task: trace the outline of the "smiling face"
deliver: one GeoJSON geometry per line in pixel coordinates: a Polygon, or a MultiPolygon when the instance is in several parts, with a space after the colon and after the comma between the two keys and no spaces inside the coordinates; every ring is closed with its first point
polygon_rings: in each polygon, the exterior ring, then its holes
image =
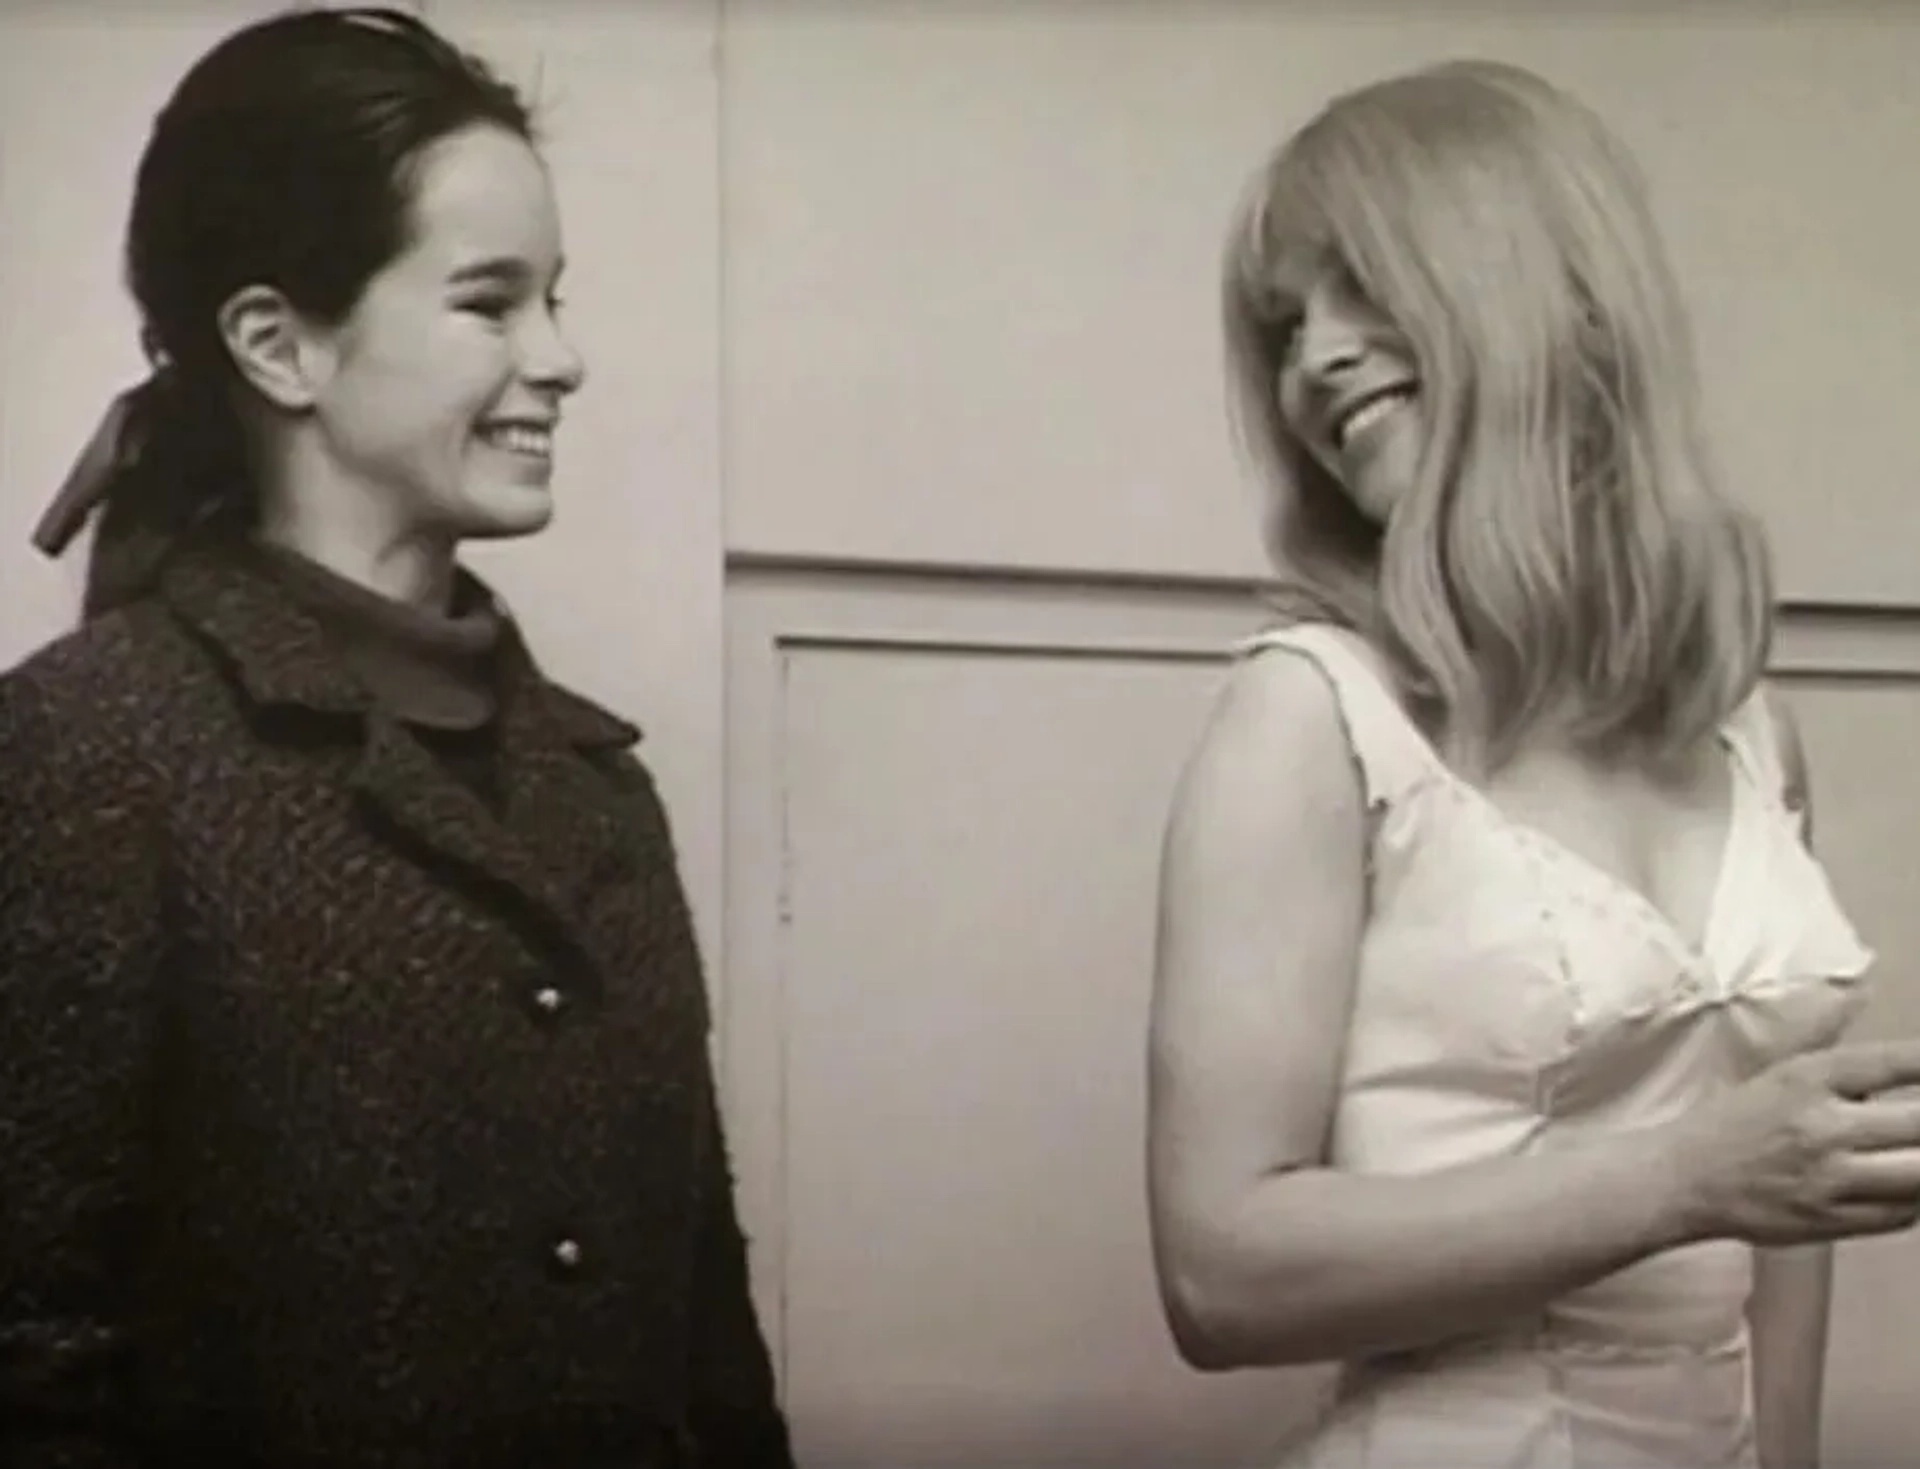
{"type": "Polygon", "coordinates": [[[558,329],[555,291],[562,264],[560,228],[547,171],[529,143],[503,129],[483,125],[447,137],[418,160],[409,247],[372,279],[343,324],[320,335],[326,365],[308,422],[333,495],[347,491],[384,521],[393,540],[512,536],[537,531],[550,519],[554,437],[563,401],[584,381],[583,364],[558,329]]]}
{"type": "Polygon", "coordinates": [[[1314,272],[1299,291],[1296,306],[1276,323],[1279,403],[1285,426],[1370,521],[1383,526],[1413,482],[1422,448],[1421,382],[1408,343],[1362,293],[1344,270],[1329,266],[1314,272]]]}

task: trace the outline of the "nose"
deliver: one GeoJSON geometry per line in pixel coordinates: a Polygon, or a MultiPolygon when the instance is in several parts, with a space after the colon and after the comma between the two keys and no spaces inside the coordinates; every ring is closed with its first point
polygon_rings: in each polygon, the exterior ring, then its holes
{"type": "Polygon", "coordinates": [[[1305,315],[1299,330],[1299,359],[1302,369],[1309,377],[1323,382],[1357,368],[1364,359],[1366,347],[1363,335],[1357,325],[1342,312],[1325,309],[1309,309],[1305,315]]]}
{"type": "Polygon", "coordinates": [[[552,317],[548,314],[539,324],[529,327],[522,348],[522,376],[532,385],[564,396],[576,392],[584,383],[587,374],[584,361],[552,317]]]}

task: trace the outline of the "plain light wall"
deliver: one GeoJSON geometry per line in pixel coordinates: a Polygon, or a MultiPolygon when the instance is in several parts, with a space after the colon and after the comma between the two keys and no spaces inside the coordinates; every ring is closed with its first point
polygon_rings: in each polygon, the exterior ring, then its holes
{"type": "Polygon", "coordinates": [[[1138,571],[1259,574],[1249,499],[1222,425],[1216,280],[1228,213],[1247,176],[1271,146],[1336,92],[1405,67],[1470,54],[1533,65],[1598,108],[1640,157],[1698,328],[1710,407],[1727,478],[1773,525],[1786,597],[1905,604],[1920,600],[1920,445],[1907,400],[1920,373],[1920,190],[1910,185],[1920,122],[1920,11],[1892,4],[1489,0],[1193,0],[1177,5],[1131,0],[733,0],[724,36],[728,544],[737,550],[1138,571]]]}

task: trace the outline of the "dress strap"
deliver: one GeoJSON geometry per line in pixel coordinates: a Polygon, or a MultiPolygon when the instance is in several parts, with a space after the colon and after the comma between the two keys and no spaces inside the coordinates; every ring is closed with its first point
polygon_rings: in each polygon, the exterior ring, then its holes
{"type": "Polygon", "coordinates": [[[1781,728],[1776,718],[1771,692],[1763,684],[1730,716],[1723,729],[1724,738],[1748,776],[1770,805],[1785,813],[1797,823],[1804,820],[1783,750],[1781,728]]]}
{"type": "Polygon", "coordinates": [[[1392,805],[1434,774],[1438,758],[1399,703],[1373,653],[1356,634],[1325,624],[1302,624],[1265,630],[1235,644],[1235,654],[1244,658],[1277,648],[1308,658],[1327,681],[1335,697],[1349,748],[1362,781],[1369,807],[1392,805]]]}

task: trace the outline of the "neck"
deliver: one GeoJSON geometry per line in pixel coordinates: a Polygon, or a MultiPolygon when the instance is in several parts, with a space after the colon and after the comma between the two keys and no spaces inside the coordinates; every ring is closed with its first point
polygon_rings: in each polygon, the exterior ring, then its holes
{"type": "Polygon", "coordinates": [[[386,598],[432,613],[445,612],[450,605],[456,582],[457,537],[424,533],[397,523],[389,492],[342,470],[310,434],[295,434],[264,450],[261,458],[260,515],[255,534],[261,542],[297,555],[386,598]]]}
{"type": "MultiPolygon", "coordinates": [[[[426,609],[390,599],[287,548],[262,544],[257,553],[294,599],[324,627],[333,646],[380,705],[415,726],[444,730],[475,730],[488,724],[495,714],[499,691],[502,618],[496,607],[482,595],[465,596],[466,606],[426,609]]],[[[462,590],[477,594],[481,588],[469,581],[462,590]]]]}
{"type": "Polygon", "coordinates": [[[386,598],[429,611],[445,611],[451,604],[455,580],[455,543],[450,540],[428,542],[422,539],[380,541],[345,531],[298,524],[288,519],[264,518],[256,533],[262,543],[293,553],[386,598]]]}

